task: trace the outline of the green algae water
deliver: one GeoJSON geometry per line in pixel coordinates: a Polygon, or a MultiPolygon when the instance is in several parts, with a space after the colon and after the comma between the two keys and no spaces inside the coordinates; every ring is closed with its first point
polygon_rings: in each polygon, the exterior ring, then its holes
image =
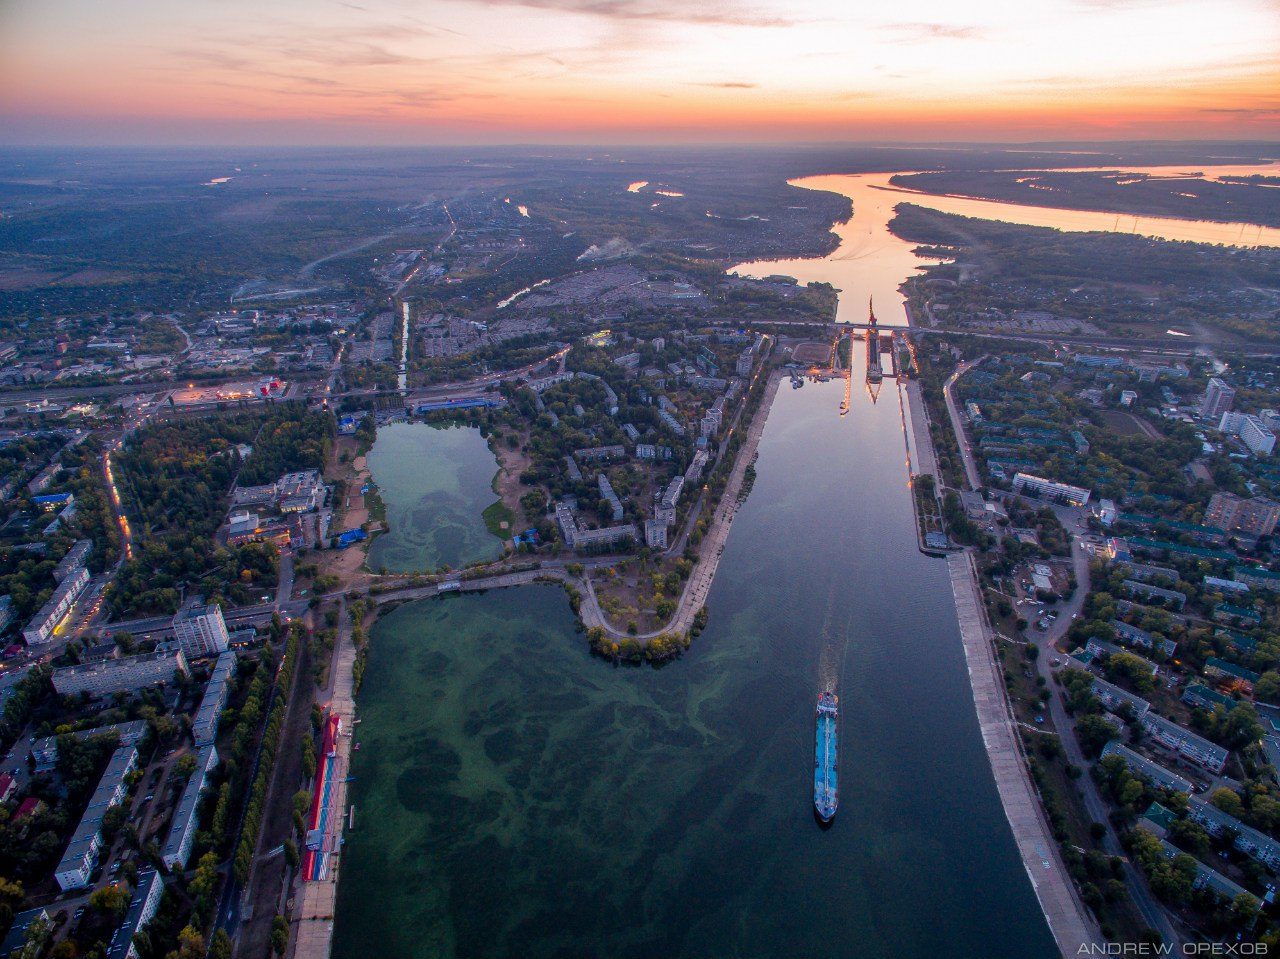
{"type": "Polygon", "coordinates": [[[711,623],[684,658],[660,669],[616,667],[589,656],[561,590],[548,585],[449,597],[399,607],[378,621],[360,700],[352,789],[356,825],[342,852],[334,959],[649,957],[866,957],[878,959],[1039,959],[1056,953],[1004,817],[978,730],[945,567],[916,551],[897,394],[889,382],[875,405],[858,389],[850,415],[840,418],[841,382],[780,390],[763,436],[752,493],[735,520],[710,599],[711,623]],[[814,705],[817,689],[830,680],[841,699],[840,810],[830,830],[817,826],[812,807],[814,705]]]}
{"type": "Polygon", "coordinates": [[[379,536],[370,548],[367,564],[371,569],[397,573],[427,571],[446,565],[456,568],[474,561],[495,558],[501,554],[501,542],[489,533],[482,518],[483,510],[498,499],[491,486],[498,465],[477,427],[440,427],[417,423],[401,423],[380,427],[367,461],[386,508],[389,531],[379,536]]]}

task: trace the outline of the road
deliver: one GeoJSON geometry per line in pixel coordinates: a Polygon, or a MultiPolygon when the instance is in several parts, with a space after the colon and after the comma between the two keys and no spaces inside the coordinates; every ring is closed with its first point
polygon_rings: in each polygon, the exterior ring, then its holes
{"type": "Polygon", "coordinates": [[[1107,855],[1123,857],[1126,882],[1134,902],[1149,926],[1157,931],[1167,945],[1172,945],[1176,953],[1184,939],[1171,922],[1168,914],[1151,893],[1144,876],[1129,860],[1109,819],[1110,808],[1088,771],[1092,764],[1085,756],[1076,736],[1073,719],[1066,712],[1061,691],[1056,685],[1052,660],[1064,658],[1057,650],[1057,643],[1064,637],[1083,606],[1090,584],[1089,554],[1084,548],[1079,535],[1083,522],[1083,510],[1069,507],[1055,507],[1055,513],[1071,535],[1072,562],[1077,588],[1071,599],[1059,605],[1057,618],[1040,637],[1036,668],[1053,694],[1048,701],[1049,713],[1054,728],[1058,733],[1068,763],[1086,771],[1076,782],[1086,812],[1093,821],[1103,824],[1106,830],[1101,844],[1107,855]]]}
{"type": "Polygon", "coordinates": [[[971,490],[979,490],[982,485],[967,433],[954,395],[954,385],[963,374],[983,362],[985,355],[972,363],[961,362],[943,386],[943,393],[954,433],[962,458],[966,479],[971,490]]]}

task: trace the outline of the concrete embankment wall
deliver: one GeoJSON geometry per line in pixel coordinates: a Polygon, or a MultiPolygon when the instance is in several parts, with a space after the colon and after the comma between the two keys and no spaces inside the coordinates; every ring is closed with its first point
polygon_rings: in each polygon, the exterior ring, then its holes
{"type": "Polygon", "coordinates": [[[950,555],[947,560],[963,645],[982,736],[998,790],[1018,851],[1062,956],[1077,956],[1082,945],[1103,942],[1090,913],[1076,894],[1072,880],[1067,873],[1029,773],[1003,677],[988,628],[971,555],[966,551],[950,555]]]}

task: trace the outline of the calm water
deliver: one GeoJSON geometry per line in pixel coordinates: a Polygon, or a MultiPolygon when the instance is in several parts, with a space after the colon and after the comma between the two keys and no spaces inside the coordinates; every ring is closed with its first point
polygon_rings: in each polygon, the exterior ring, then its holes
{"type": "Polygon", "coordinates": [[[488,532],[480,514],[497,499],[490,485],[498,465],[478,429],[471,427],[440,428],[419,423],[399,423],[381,427],[367,461],[387,510],[389,532],[380,535],[371,546],[367,565],[374,570],[384,567],[391,573],[430,570],[445,564],[455,568],[474,561],[500,556],[502,543],[488,532]]]}
{"type": "MultiPolygon", "coordinates": [[[[907,325],[900,284],[932,261],[922,260],[911,251],[919,244],[902,240],[887,230],[897,204],[907,203],[964,216],[1077,232],[1123,232],[1170,240],[1249,246],[1280,246],[1280,229],[1251,225],[1063,209],[918,193],[890,186],[891,173],[872,174],[815,176],[791,181],[795,186],[838,193],[853,201],[853,217],[832,229],[842,240],[836,252],[821,258],[750,262],[733,267],[731,271],[750,276],[790,275],[803,284],[814,281],[830,282],[845,294],[840,297],[837,319],[846,322],[865,322],[869,296],[874,296],[878,318],[889,325],[907,325]]],[[[1221,176],[1276,175],[1275,164],[1210,168],[1212,178],[1221,176]]],[[[1188,176],[1193,170],[1182,167],[1140,167],[1128,171],[1166,177],[1188,176]]]]}
{"type": "Polygon", "coordinates": [[[1037,959],[1055,950],[1013,846],[978,731],[944,566],[915,549],[897,390],[888,382],[877,406],[858,388],[850,415],[840,419],[841,382],[781,389],[760,445],[757,481],[733,528],[710,600],[711,624],[685,658],[659,670],[612,667],[588,656],[561,591],[550,586],[454,597],[401,607],[378,623],[360,704],[362,749],[354,755],[356,826],[345,848],[334,957],[833,957],[1037,959]],[[836,682],[842,700],[841,812],[828,832],[817,827],[811,809],[813,696],[825,682],[836,682]]]}

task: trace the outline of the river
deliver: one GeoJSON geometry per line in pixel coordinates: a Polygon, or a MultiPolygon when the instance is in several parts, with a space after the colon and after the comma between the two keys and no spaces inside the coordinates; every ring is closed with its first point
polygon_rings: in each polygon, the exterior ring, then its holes
{"type": "MultiPolygon", "coordinates": [[[[795,186],[845,195],[853,202],[853,217],[833,227],[841,242],[836,251],[826,257],[748,262],[731,268],[744,276],[790,275],[803,284],[814,281],[829,282],[848,295],[840,297],[837,319],[842,322],[865,322],[869,298],[874,297],[876,314],[885,325],[908,325],[899,287],[904,280],[935,261],[920,259],[912,251],[920,244],[902,240],[887,229],[897,204],[906,203],[964,216],[1076,232],[1123,232],[1170,240],[1253,246],[1280,246],[1280,229],[1243,224],[1053,208],[914,192],[890,185],[894,173],[866,174],[812,176],[791,181],[795,186]]],[[[1275,164],[1208,168],[1214,176],[1276,175],[1275,164]]],[[[1196,167],[1124,167],[1127,172],[1169,177],[1189,175],[1196,167]]]]}
{"type": "MultiPolygon", "coordinates": [[[[446,957],[858,957],[862,959],[1039,959],[1056,951],[1009,833],[978,728],[945,567],[916,550],[898,391],[890,381],[874,404],[859,379],[848,417],[840,417],[841,381],[780,390],[762,437],[753,492],[738,512],[708,603],[711,623],[684,658],[659,669],[614,667],[589,656],[560,589],[543,585],[404,605],[378,621],[359,705],[362,718],[352,786],[357,826],[344,849],[334,948],[335,959],[446,957]],[[819,829],[811,809],[815,690],[829,683],[841,695],[841,805],[832,829],[819,829]]],[[[862,319],[870,295],[887,324],[906,322],[898,287],[921,263],[886,227],[893,205],[906,199],[949,211],[1005,219],[1023,216],[1013,205],[886,192],[887,174],[806,178],[798,184],[853,196],[855,216],[836,228],[842,246],[825,259],[743,264],[739,272],[832,282],[841,289],[840,319],[862,319]]],[[[854,344],[854,371],[866,364],[861,342],[854,344]]],[[[1030,206],[1026,219],[1056,215],[1030,206]]]]}
{"type": "Polygon", "coordinates": [[[710,599],[711,624],[684,658],[661,669],[616,668],[589,656],[558,588],[533,587],[405,605],[377,623],[363,691],[353,787],[357,827],[347,840],[334,957],[382,957],[725,956],[1037,959],[1054,949],[1009,834],[976,724],[945,568],[916,550],[897,392],[889,383],[875,406],[860,387],[849,416],[840,418],[841,382],[781,389],[762,437],[754,489],[736,518],[710,599]],[[816,825],[811,807],[814,691],[834,679],[843,702],[841,811],[830,831],[816,825]]]}

